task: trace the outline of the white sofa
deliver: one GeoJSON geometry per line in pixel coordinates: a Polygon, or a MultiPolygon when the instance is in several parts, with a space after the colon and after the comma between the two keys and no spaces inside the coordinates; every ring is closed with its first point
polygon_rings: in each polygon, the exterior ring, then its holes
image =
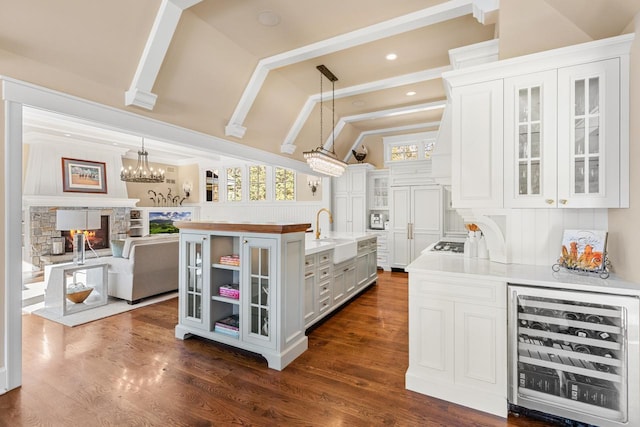
{"type": "Polygon", "coordinates": [[[125,239],[121,257],[111,257],[108,261],[110,265],[108,275],[108,295],[125,300],[130,304],[134,304],[145,298],[178,289],[178,279],[179,237],[177,233],[168,235],[158,235],[143,237],[132,237],[125,239]]]}

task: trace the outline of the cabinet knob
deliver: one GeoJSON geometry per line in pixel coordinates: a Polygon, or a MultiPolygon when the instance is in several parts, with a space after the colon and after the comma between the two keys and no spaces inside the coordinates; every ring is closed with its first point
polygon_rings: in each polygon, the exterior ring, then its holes
{"type": "Polygon", "coordinates": [[[559,201],[562,205],[566,205],[568,201],[569,200],[564,199],[560,199],[559,201]]]}
{"type": "Polygon", "coordinates": [[[245,239],[243,242],[245,244],[249,243],[247,242],[249,241],[245,239]]]}
{"type": "Polygon", "coordinates": [[[552,199],[546,199],[545,202],[550,205],[554,203],[554,200],[552,199]]]}

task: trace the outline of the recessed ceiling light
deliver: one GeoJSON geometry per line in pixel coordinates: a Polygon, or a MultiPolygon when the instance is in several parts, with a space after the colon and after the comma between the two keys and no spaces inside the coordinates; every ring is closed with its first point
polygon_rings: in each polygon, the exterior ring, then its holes
{"type": "Polygon", "coordinates": [[[416,92],[414,91],[410,91],[405,94],[408,96],[412,96],[416,95],[416,92]]]}
{"type": "Polygon", "coordinates": [[[262,25],[271,27],[276,26],[280,23],[280,16],[276,13],[272,11],[268,10],[259,13],[257,19],[262,25]]]}
{"type": "Polygon", "coordinates": [[[397,55],[394,53],[390,53],[386,55],[386,59],[390,61],[392,61],[396,59],[397,59],[397,55]]]}
{"type": "Polygon", "coordinates": [[[66,137],[70,137],[72,135],[69,133],[64,133],[63,135],[66,137]]]}

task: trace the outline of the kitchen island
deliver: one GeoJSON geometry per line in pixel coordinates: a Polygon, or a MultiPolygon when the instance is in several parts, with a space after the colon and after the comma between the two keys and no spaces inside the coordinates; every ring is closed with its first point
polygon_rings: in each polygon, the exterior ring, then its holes
{"type": "Polygon", "coordinates": [[[576,411],[568,413],[567,418],[578,419],[584,414],[600,416],[604,426],[613,418],[639,419],[636,404],[625,408],[627,396],[632,400],[638,396],[640,379],[638,368],[638,313],[640,288],[638,284],[622,281],[613,276],[603,280],[594,274],[582,274],[561,269],[555,273],[550,266],[503,264],[441,253],[424,253],[406,268],[409,274],[409,363],[405,388],[503,417],[507,417],[508,401],[529,400],[529,408],[553,413],[553,408],[576,411]],[[581,401],[583,394],[567,392],[567,380],[576,376],[593,378],[609,387],[614,397],[606,402],[620,402],[620,406],[603,408],[598,403],[581,401]],[[572,320],[575,315],[583,319],[593,313],[600,315],[601,323],[572,320]],[[522,363],[533,366],[534,375],[524,370],[522,363]],[[607,357],[597,356],[607,349],[613,349],[607,357]],[[593,339],[603,333],[608,334],[606,339],[593,339]],[[544,378],[539,372],[552,373],[544,378]],[[586,338],[579,334],[584,329],[586,338]]]}
{"type": "Polygon", "coordinates": [[[356,297],[365,289],[377,281],[377,238],[375,234],[361,233],[330,232],[317,239],[310,233],[306,235],[304,324],[306,329],[313,326],[349,301],[356,297]]]}
{"type": "Polygon", "coordinates": [[[179,322],[175,329],[175,336],[180,339],[195,335],[260,354],[266,359],[270,368],[281,370],[308,348],[306,329],[376,280],[376,237],[364,234],[329,235],[317,240],[307,231],[311,224],[237,223],[198,221],[181,221],[174,223],[180,230],[179,322]],[[321,309],[323,303],[330,309],[321,309]],[[322,299],[328,295],[332,300],[322,299]]]}

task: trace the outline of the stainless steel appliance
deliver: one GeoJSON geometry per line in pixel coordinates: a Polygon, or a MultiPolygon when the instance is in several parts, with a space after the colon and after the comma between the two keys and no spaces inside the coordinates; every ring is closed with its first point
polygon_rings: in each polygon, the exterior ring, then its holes
{"type": "Polygon", "coordinates": [[[384,224],[386,220],[386,215],[381,213],[371,213],[370,218],[370,228],[373,229],[380,230],[384,229],[384,224]]]}
{"type": "Polygon", "coordinates": [[[428,251],[435,252],[447,253],[458,254],[464,254],[464,242],[460,241],[442,240],[444,241],[439,241],[434,244],[428,248],[428,251]]]}
{"type": "Polygon", "coordinates": [[[639,301],[637,297],[509,285],[509,402],[517,408],[522,407],[564,418],[601,426],[640,426],[639,329],[639,301]]]}

